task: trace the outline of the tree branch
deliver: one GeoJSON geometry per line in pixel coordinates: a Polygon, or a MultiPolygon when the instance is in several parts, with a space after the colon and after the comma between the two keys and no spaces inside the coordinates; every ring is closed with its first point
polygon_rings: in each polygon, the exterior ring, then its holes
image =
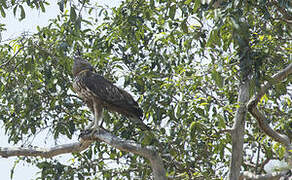
{"type": "Polygon", "coordinates": [[[257,105],[260,100],[262,97],[268,90],[274,84],[283,80],[288,77],[288,75],[292,74],[292,64],[290,64],[284,69],[276,74],[272,76],[272,81],[267,82],[264,86],[262,86],[259,92],[252,98],[248,104],[248,111],[255,117],[258,122],[261,129],[268,135],[277,141],[283,144],[290,149],[291,143],[289,138],[285,135],[279,133],[275,131],[269,126],[267,122],[268,122],[267,118],[258,110],[257,105]]]}
{"type": "Polygon", "coordinates": [[[292,74],[292,64],[291,64],[286,67],[286,68],[272,76],[272,81],[267,82],[264,86],[262,86],[260,90],[256,95],[256,96],[253,97],[250,102],[253,101],[255,101],[256,105],[259,102],[262,97],[268,90],[270,88],[276,83],[282,81],[286,78],[288,77],[288,75],[292,74]]]}
{"type": "Polygon", "coordinates": [[[282,19],[288,20],[286,21],[289,23],[291,23],[290,19],[291,21],[292,17],[284,8],[280,6],[278,1],[272,0],[274,1],[271,1],[272,4],[276,6],[276,7],[285,18],[282,19]]]}
{"type": "Polygon", "coordinates": [[[96,140],[102,141],[122,151],[130,152],[138,155],[142,156],[150,161],[150,164],[153,171],[154,179],[157,180],[166,180],[166,172],[163,163],[162,159],[159,155],[155,150],[154,147],[149,146],[147,147],[142,147],[142,145],[126,140],[121,139],[102,129],[98,129],[100,131],[93,134],[81,136],[84,141],[91,140],[97,141],[96,140]]]}
{"type": "Polygon", "coordinates": [[[292,171],[287,170],[283,170],[285,171],[276,172],[268,174],[260,175],[256,175],[250,172],[244,172],[240,174],[239,180],[279,180],[281,177],[286,176],[288,177],[291,172],[292,171]]]}
{"type": "Polygon", "coordinates": [[[59,145],[49,148],[29,147],[20,147],[12,148],[4,147],[6,148],[0,147],[0,156],[6,158],[14,156],[38,156],[46,158],[50,158],[55,156],[67,153],[80,152],[88,148],[92,141],[82,141],[84,142],[79,142],[61,145],[59,145]]]}
{"type": "Polygon", "coordinates": [[[291,149],[292,151],[292,145],[290,140],[289,137],[274,130],[269,126],[267,118],[258,110],[257,105],[260,100],[262,97],[268,90],[273,85],[278,82],[282,81],[290,75],[292,74],[292,63],[289,65],[284,69],[276,74],[272,76],[272,81],[267,82],[264,86],[262,86],[259,92],[252,98],[251,99],[247,106],[248,106],[248,110],[258,122],[259,126],[264,132],[265,133],[276,141],[285,145],[286,147],[286,156],[289,166],[292,166],[292,155],[291,149]]]}
{"type": "Polygon", "coordinates": [[[25,46],[20,47],[14,55],[6,61],[0,65],[0,68],[2,68],[10,63],[11,61],[12,60],[17,56],[20,51],[21,53],[21,49],[22,51],[24,47],[25,46]]]}
{"type": "Polygon", "coordinates": [[[229,178],[230,180],[234,180],[238,179],[242,163],[242,156],[244,140],[244,136],[245,122],[247,110],[246,105],[249,99],[249,80],[248,80],[240,86],[240,89],[238,99],[239,104],[240,102],[240,106],[237,110],[235,116],[234,124],[231,132],[232,142],[232,153],[230,165],[230,171],[229,178]]]}
{"type": "Polygon", "coordinates": [[[82,135],[80,142],[77,142],[68,144],[60,145],[49,148],[28,147],[28,148],[21,147],[15,148],[7,148],[0,147],[0,156],[5,158],[15,156],[38,156],[46,158],[50,158],[59,155],[67,153],[80,152],[88,148],[92,142],[97,141],[102,141],[122,151],[130,152],[138,155],[142,156],[150,161],[150,164],[153,171],[154,179],[157,180],[166,180],[166,172],[163,163],[162,159],[154,148],[150,146],[146,147],[141,147],[143,146],[134,142],[122,139],[117,137],[103,129],[99,129],[98,131],[92,134],[82,135]]]}

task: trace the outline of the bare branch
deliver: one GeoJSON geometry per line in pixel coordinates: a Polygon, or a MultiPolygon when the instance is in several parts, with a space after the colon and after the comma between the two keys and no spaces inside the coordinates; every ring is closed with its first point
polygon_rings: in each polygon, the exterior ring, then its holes
{"type": "Polygon", "coordinates": [[[163,160],[162,159],[154,148],[150,146],[144,147],[141,145],[131,141],[121,139],[102,129],[98,129],[100,131],[93,134],[87,135],[82,136],[82,139],[86,141],[89,140],[97,140],[102,141],[122,151],[130,152],[142,156],[150,161],[151,167],[153,171],[154,179],[157,180],[163,180],[167,179],[166,176],[166,172],[163,164],[163,160]]]}
{"type": "Polygon", "coordinates": [[[84,150],[89,147],[89,145],[93,142],[91,141],[86,141],[82,142],[79,142],[61,145],[59,145],[49,148],[29,147],[22,147],[12,148],[4,147],[6,148],[0,147],[0,156],[6,158],[14,156],[38,156],[46,158],[50,158],[55,156],[67,153],[80,152],[84,150]]]}
{"type": "Polygon", "coordinates": [[[80,152],[88,148],[91,143],[95,141],[102,141],[122,151],[130,152],[138,155],[142,156],[150,161],[151,167],[153,171],[154,179],[157,180],[163,180],[167,179],[166,176],[166,172],[163,163],[162,159],[154,148],[150,146],[144,147],[140,144],[130,141],[119,138],[110,133],[103,129],[99,129],[98,131],[92,134],[84,135],[81,138],[80,142],[77,142],[68,144],[60,145],[49,148],[28,147],[28,148],[21,147],[15,148],[6,148],[0,147],[0,156],[7,158],[7,157],[18,156],[38,156],[46,158],[50,158],[59,155],[67,153],[80,152]]]}
{"type": "Polygon", "coordinates": [[[261,173],[266,170],[264,170],[265,165],[269,163],[271,159],[269,158],[265,159],[260,165],[259,169],[259,173],[261,173]]]}
{"type": "Polygon", "coordinates": [[[239,180],[278,180],[282,177],[288,177],[291,173],[291,171],[287,170],[283,170],[285,171],[276,172],[268,174],[261,175],[257,175],[250,172],[242,172],[240,176],[239,180]]]}

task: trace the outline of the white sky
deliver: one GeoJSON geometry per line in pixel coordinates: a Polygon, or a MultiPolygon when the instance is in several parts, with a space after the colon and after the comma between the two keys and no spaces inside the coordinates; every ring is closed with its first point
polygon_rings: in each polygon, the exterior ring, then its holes
{"type": "MultiPolygon", "coordinates": [[[[48,25],[50,19],[55,18],[59,12],[59,8],[56,3],[58,1],[52,1],[51,5],[46,7],[46,11],[47,12],[43,13],[39,10],[27,9],[25,10],[26,16],[25,20],[20,21],[18,20],[19,16],[15,18],[12,10],[6,13],[6,17],[5,19],[0,16],[0,22],[6,25],[6,31],[1,33],[2,41],[14,38],[20,35],[24,32],[36,32],[37,25],[41,27],[48,25]]],[[[16,167],[14,173],[13,180],[28,180],[36,178],[36,173],[41,170],[24,162],[20,162],[16,167]]],[[[13,166],[16,159],[18,159],[14,157],[6,158],[0,158],[0,180],[10,180],[10,172],[13,166]]],[[[0,147],[14,147],[8,143],[8,137],[4,133],[4,129],[3,124],[0,120],[0,147]]],[[[108,0],[99,0],[95,2],[97,2],[101,5],[105,4],[111,7],[116,6],[120,4],[121,0],[114,0],[116,1],[108,0]]],[[[61,156],[65,159],[69,159],[67,158],[71,155],[61,156]]],[[[70,143],[67,139],[66,143],[70,143]]],[[[40,144],[44,142],[36,142],[40,144]]],[[[71,141],[76,141],[76,139],[71,141]]]]}

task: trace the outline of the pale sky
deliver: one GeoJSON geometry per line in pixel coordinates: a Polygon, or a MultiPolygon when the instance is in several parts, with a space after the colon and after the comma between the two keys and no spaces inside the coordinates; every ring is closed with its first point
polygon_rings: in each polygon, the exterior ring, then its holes
{"type": "MultiPolygon", "coordinates": [[[[59,12],[59,8],[56,3],[58,1],[52,1],[51,5],[46,7],[46,12],[42,13],[40,10],[26,9],[26,18],[21,21],[18,20],[19,16],[18,17],[14,17],[12,9],[10,12],[6,12],[6,17],[5,19],[0,16],[0,22],[6,25],[6,31],[1,33],[2,41],[11,39],[16,37],[20,35],[24,32],[36,32],[37,25],[41,27],[49,24],[49,19],[55,18],[59,12]]],[[[14,170],[13,180],[27,180],[34,179],[37,177],[36,173],[41,170],[37,168],[26,163],[21,161],[16,167],[15,172],[14,170]]],[[[8,158],[0,158],[0,175],[1,173],[0,180],[10,180],[10,172],[13,166],[16,159],[18,159],[14,157],[8,158]]],[[[15,147],[8,143],[8,137],[4,133],[4,129],[2,121],[0,121],[0,147],[15,147]]],[[[113,0],[99,0],[95,2],[97,2],[101,5],[105,4],[111,7],[116,6],[120,4],[121,0],[111,1],[113,0]]],[[[70,155],[60,155],[66,160],[70,159],[70,155]]],[[[40,147],[42,142],[41,140],[38,142],[36,142],[40,147]]],[[[67,139],[63,139],[64,142],[69,143],[67,139]]],[[[74,139],[70,142],[77,141],[77,139],[74,139]]],[[[49,145],[43,145],[46,147],[49,145]]]]}

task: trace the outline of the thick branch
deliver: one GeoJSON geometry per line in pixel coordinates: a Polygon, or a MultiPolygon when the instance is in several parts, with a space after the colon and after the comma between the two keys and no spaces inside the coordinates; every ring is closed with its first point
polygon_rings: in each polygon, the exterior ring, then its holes
{"type": "Polygon", "coordinates": [[[268,174],[260,175],[256,175],[252,173],[248,172],[245,172],[241,173],[239,180],[279,180],[281,177],[285,176],[289,176],[289,173],[292,173],[288,170],[283,170],[285,171],[276,172],[268,174]]]}
{"type": "Polygon", "coordinates": [[[102,129],[99,129],[99,132],[94,133],[94,134],[82,136],[82,139],[86,141],[89,140],[97,140],[102,141],[122,151],[130,152],[142,156],[150,161],[150,164],[153,171],[154,177],[155,180],[163,180],[167,179],[166,176],[166,172],[161,158],[157,152],[155,151],[153,147],[142,147],[140,144],[119,138],[102,129]]]}
{"type": "Polygon", "coordinates": [[[288,137],[288,136],[281,134],[272,129],[268,124],[269,121],[267,119],[258,109],[259,108],[255,107],[252,106],[255,106],[249,104],[249,111],[257,120],[261,129],[262,130],[268,135],[278,142],[282,143],[287,147],[291,146],[290,145],[290,141],[288,137]]]}
{"type": "Polygon", "coordinates": [[[292,74],[292,64],[290,64],[284,69],[276,74],[272,76],[272,81],[268,82],[263,86],[262,86],[260,90],[251,100],[248,104],[248,111],[255,117],[259,124],[259,126],[265,133],[276,141],[281,143],[285,145],[286,146],[287,154],[286,152],[287,161],[290,166],[292,166],[292,154],[291,156],[292,145],[290,140],[289,137],[274,130],[269,126],[267,118],[258,110],[257,105],[260,100],[262,97],[268,90],[274,84],[284,80],[286,78],[290,75],[292,74]]]}
{"type": "Polygon", "coordinates": [[[284,69],[276,74],[272,76],[272,81],[267,82],[264,86],[262,86],[260,90],[251,100],[248,104],[248,109],[249,111],[257,120],[261,129],[268,135],[277,141],[284,144],[289,150],[291,147],[291,143],[289,138],[285,135],[279,133],[275,131],[268,125],[268,121],[264,115],[258,110],[257,105],[260,100],[262,97],[268,90],[272,85],[281,81],[288,77],[292,72],[292,64],[290,64],[284,69]]]}
{"type": "Polygon", "coordinates": [[[235,120],[234,124],[233,129],[231,132],[232,138],[232,155],[230,165],[230,170],[229,179],[232,180],[237,180],[239,176],[240,171],[242,162],[242,154],[243,150],[244,136],[245,122],[247,110],[246,107],[246,103],[248,102],[249,98],[249,80],[248,80],[243,84],[241,85],[238,98],[238,102],[240,103],[240,107],[236,110],[235,120]]]}
{"type": "Polygon", "coordinates": [[[144,157],[150,161],[150,164],[153,171],[154,179],[157,180],[166,180],[166,172],[161,158],[157,152],[155,151],[153,147],[142,147],[142,145],[126,140],[121,139],[106,131],[100,128],[99,131],[92,134],[84,135],[80,138],[82,138],[80,142],[73,143],[55,146],[56,147],[46,148],[30,147],[26,148],[22,147],[16,148],[6,148],[0,147],[0,156],[7,158],[13,156],[38,156],[46,158],[50,158],[59,155],[67,153],[79,152],[84,150],[88,148],[91,143],[95,141],[102,141],[122,151],[130,152],[144,157]]]}
{"type": "Polygon", "coordinates": [[[274,84],[284,80],[286,78],[291,74],[292,74],[292,64],[291,64],[286,67],[286,68],[272,76],[272,81],[267,82],[264,86],[261,87],[260,91],[256,94],[251,101],[255,101],[256,105],[259,102],[262,97],[267,92],[269,88],[271,88],[274,84]]]}
{"type": "Polygon", "coordinates": [[[29,147],[6,148],[0,147],[0,156],[7,158],[9,157],[16,156],[38,156],[46,158],[50,158],[55,156],[67,153],[80,152],[86,149],[92,142],[93,141],[84,141],[83,143],[79,142],[61,145],[56,146],[49,148],[29,147]]]}

